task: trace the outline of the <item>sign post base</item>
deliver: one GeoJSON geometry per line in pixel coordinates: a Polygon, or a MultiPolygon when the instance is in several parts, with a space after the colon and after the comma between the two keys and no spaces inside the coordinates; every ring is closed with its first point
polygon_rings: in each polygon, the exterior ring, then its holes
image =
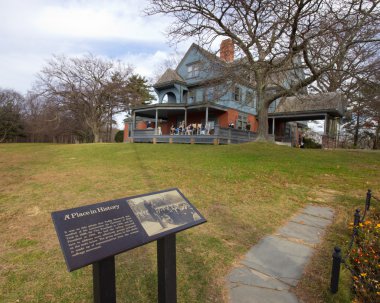
{"type": "Polygon", "coordinates": [[[171,234],[161,239],[157,240],[157,254],[158,276],[158,303],[177,303],[176,288],[176,234],[171,234]]]}
{"type": "Polygon", "coordinates": [[[116,298],[115,275],[115,258],[116,257],[112,256],[94,263],[93,264],[93,285],[94,299],[94,303],[116,303],[116,298]]]}

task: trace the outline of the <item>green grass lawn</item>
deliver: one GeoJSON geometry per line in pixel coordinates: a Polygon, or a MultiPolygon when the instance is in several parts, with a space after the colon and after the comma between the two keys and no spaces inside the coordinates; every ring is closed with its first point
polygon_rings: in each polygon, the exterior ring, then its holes
{"type": "MultiPolygon", "coordinates": [[[[177,256],[178,302],[226,302],[224,278],[234,264],[263,236],[273,232],[300,208],[309,203],[332,206],[336,211],[336,218],[308,268],[304,279],[297,288],[298,295],[309,299],[304,302],[350,302],[348,273],[343,271],[339,294],[332,296],[328,292],[332,250],[336,244],[344,246],[349,232],[347,228],[355,208],[363,205],[367,187],[380,197],[380,152],[352,151],[305,150],[260,143],[239,145],[219,146],[204,145],[100,144],[66,145],[36,144],[1,144],[0,150],[0,302],[92,302],[92,270],[90,266],[71,273],[67,271],[50,215],[54,211],[175,187],[179,188],[207,219],[208,223],[177,234],[177,256]]],[[[156,244],[153,243],[116,256],[117,294],[119,302],[147,303],[156,301],[157,286],[156,269],[156,244]]]]}

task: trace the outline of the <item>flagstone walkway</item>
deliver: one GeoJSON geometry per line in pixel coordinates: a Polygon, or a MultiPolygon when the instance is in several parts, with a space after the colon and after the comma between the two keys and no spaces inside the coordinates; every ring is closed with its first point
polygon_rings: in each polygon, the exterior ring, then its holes
{"type": "Polygon", "coordinates": [[[273,235],[267,236],[249,250],[244,259],[240,262],[238,266],[231,271],[227,277],[227,284],[229,289],[230,303],[299,303],[298,299],[291,291],[291,287],[296,286],[302,275],[305,267],[313,253],[315,245],[319,243],[322,235],[326,227],[332,222],[333,216],[333,211],[331,208],[308,205],[299,213],[292,217],[290,221],[273,235]]]}

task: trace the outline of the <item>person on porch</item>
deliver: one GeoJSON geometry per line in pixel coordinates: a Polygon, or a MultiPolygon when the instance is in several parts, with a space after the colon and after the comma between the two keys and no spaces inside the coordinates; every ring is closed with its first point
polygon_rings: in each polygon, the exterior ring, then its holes
{"type": "Polygon", "coordinates": [[[206,133],[206,129],[204,124],[201,125],[201,129],[200,133],[201,135],[205,135],[206,133]]]}
{"type": "Polygon", "coordinates": [[[188,135],[192,135],[193,133],[193,125],[191,124],[190,123],[187,127],[186,134],[188,135]]]}

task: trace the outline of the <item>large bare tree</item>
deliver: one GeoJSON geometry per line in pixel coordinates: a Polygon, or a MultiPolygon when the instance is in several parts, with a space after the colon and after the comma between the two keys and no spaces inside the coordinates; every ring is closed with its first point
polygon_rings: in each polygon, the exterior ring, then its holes
{"type": "Polygon", "coordinates": [[[268,109],[271,103],[278,98],[291,95],[313,83],[329,71],[339,69],[338,65],[347,55],[349,50],[356,44],[372,43],[378,34],[379,14],[378,0],[220,0],[216,1],[196,0],[151,0],[150,5],[146,10],[147,15],[162,14],[173,16],[175,20],[168,29],[168,35],[175,43],[192,37],[198,39],[202,46],[210,49],[214,41],[220,37],[226,37],[232,39],[237,57],[241,59],[238,64],[239,75],[243,76],[244,80],[249,79],[256,90],[259,124],[258,134],[261,139],[268,136],[268,109]],[[283,75],[287,76],[287,81],[280,81],[283,75]],[[268,87],[274,88],[268,94],[268,87]]]}
{"type": "MultiPolygon", "coordinates": [[[[320,76],[314,84],[310,87],[310,91],[325,92],[332,92],[337,91],[344,97],[347,102],[347,113],[343,120],[344,137],[346,141],[352,140],[355,147],[359,145],[362,137],[368,137],[367,134],[371,135],[370,125],[376,124],[376,110],[372,111],[374,104],[378,98],[378,90],[374,89],[376,81],[376,76],[379,72],[379,63],[378,52],[380,45],[380,41],[372,41],[372,43],[355,43],[348,49],[345,55],[338,58],[333,68],[320,76]]],[[[376,30],[370,27],[366,30],[375,34],[376,30]]],[[[374,130],[373,135],[374,142],[377,142],[374,130]]],[[[372,146],[376,147],[376,143],[372,146]]]]}
{"type": "Polygon", "coordinates": [[[371,147],[377,150],[380,146],[380,66],[380,59],[378,58],[372,62],[368,62],[365,69],[355,77],[355,84],[349,95],[350,106],[349,111],[351,118],[345,126],[345,128],[348,134],[352,134],[353,144],[356,147],[371,147]],[[367,143],[363,145],[363,141],[367,141],[367,143]]]}
{"type": "Polygon", "coordinates": [[[101,131],[108,125],[113,124],[113,115],[118,112],[123,111],[128,106],[136,100],[128,97],[129,88],[128,84],[128,80],[132,74],[132,69],[114,61],[93,56],[94,55],[90,54],[85,56],[77,58],[68,58],[64,56],[54,56],[42,70],[38,76],[35,90],[41,95],[55,102],[61,111],[67,111],[74,115],[77,121],[83,121],[86,126],[91,130],[95,142],[101,142],[101,131]]]}

